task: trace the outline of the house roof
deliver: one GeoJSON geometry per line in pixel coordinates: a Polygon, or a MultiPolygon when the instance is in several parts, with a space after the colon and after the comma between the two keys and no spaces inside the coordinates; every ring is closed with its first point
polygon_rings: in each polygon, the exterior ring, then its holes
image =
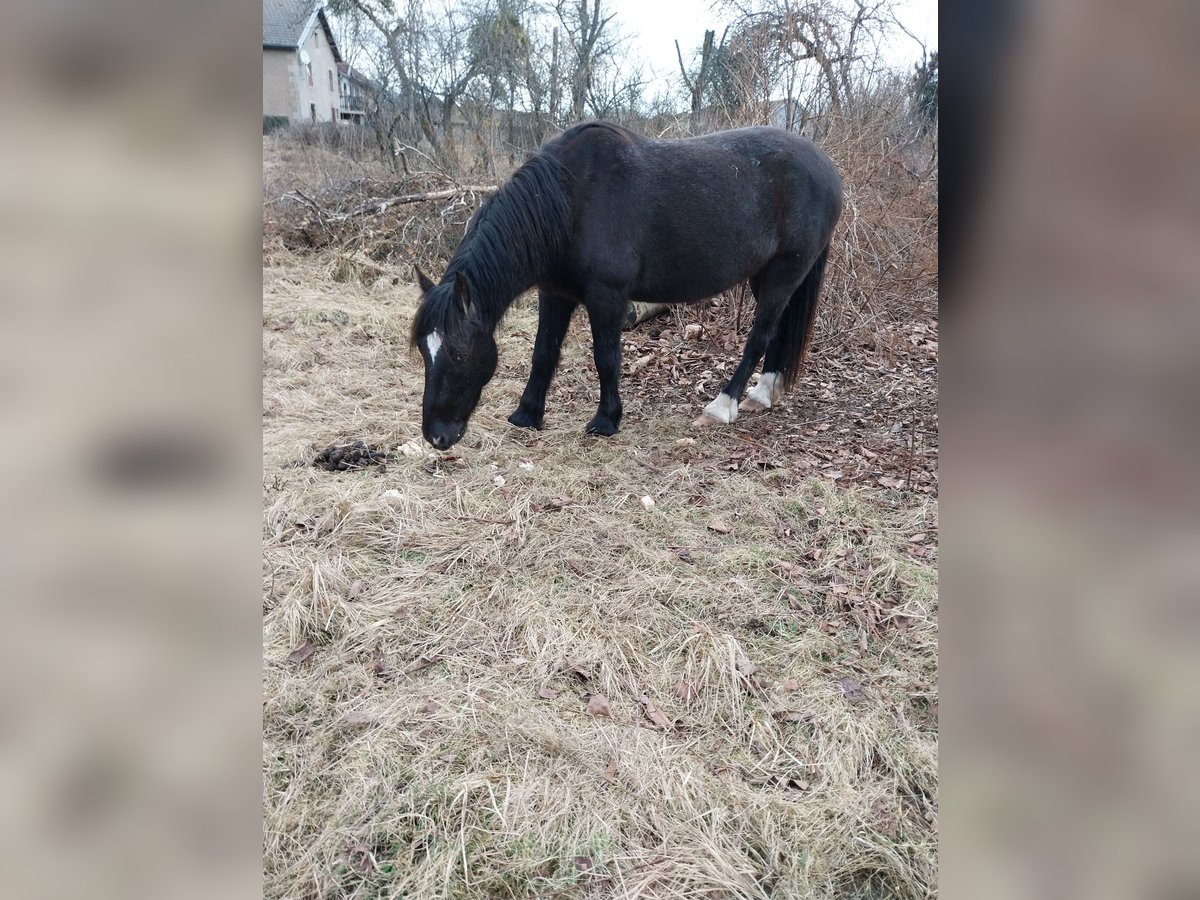
{"type": "Polygon", "coordinates": [[[263,48],[278,48],[293,49],[299,47],[318,21],[324,30],[335,58],[340,62],[342,58],[325,15],[323,0],[263,0],[263,48]]]}
{"type": "Polygon", "coordinates": [[[343,62],[338,62],[337,67],[339,74],[344,75],[357,82],[364,85],[371,85],[370,79],[360,71],[343,62]]]}

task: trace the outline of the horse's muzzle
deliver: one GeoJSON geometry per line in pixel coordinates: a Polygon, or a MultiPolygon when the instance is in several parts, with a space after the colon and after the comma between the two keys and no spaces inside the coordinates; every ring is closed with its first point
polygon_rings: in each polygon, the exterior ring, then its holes
{"type": "Polygon", "coordinates": [[[425,438],[436,450],[445,450],[457,443],[462,437],[467,424],[463,423],[439,423],[431,425],[425,429],[425,438]]]}

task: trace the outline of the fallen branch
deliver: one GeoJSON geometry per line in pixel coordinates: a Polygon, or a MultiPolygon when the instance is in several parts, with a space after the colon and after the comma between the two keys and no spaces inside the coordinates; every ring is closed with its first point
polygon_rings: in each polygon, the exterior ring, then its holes
{"type": "Polygon", "coordinates": [[[381,214],[392,206],[404,204],[447,199],[474,193],[492,194],[497,190],[497,186],[487,185],[462,185],[455,188],[405,195],[380,201],[373,201],[351,212],[339,214],[338,218],[348,218],[368,214],[381,214]]]}
{"type": "Polygon", "coordinates": [[[351,211],[338,213],[323,209],[311,198],[298,191],[283,195],[285,199],[289,199],[304,203],[315,209],[320,216],[333,222],[341,222],[349,219],[367,215],[380,215],[392,206],[430,201],[450,199],[471,194],[492,194],[499,188],[493,185],[460,185],[453,188],[403,195],[398,197],[374,199],[351,211]]]}

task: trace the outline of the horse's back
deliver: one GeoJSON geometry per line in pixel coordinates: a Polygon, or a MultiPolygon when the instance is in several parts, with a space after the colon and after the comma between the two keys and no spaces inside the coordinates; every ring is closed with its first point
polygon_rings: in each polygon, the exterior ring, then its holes
{"type": "Polygon", "coordinates": [[[750,276],[775,255],[814,255],[828,240],[841,208],[841,182],[833,163],[811,140],[777,128],[753,127],[676,140],[650,139],[613,124],[596,122],[575,126],[545,145],[542,151],[557,157],[571,174],[576,226],[574,261],[591,278],[628,285],[640,297],[668,302],[699,299],[717,293],[750,276]]]}

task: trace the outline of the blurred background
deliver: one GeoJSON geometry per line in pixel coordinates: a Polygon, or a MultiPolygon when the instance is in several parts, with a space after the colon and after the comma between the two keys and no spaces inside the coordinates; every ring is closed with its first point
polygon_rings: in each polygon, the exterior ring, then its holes
{"type": "MultiPolygon", "coordinates": [[[[0,481],[0,582],[3,593],[0,857],[15,896],[255,896],[260,885],[260,263],[263,192],[258,5],[124,2],[15,4],[0,40],[7,119],[0,182],[0,416],[10,460],[0,481]]],[[[1200,277],[1200,60],[1193,46],[1200,19],[1194,3],[988,2],[950,8],[933,33],[949,45],[949,92],[938,92],[937,163],[947,185],[948,239],[937,262],[947,311],[942,397],[945,492],[942,514],[944,665],[943,877],[949,896],[1191,897],[1200,893],[1195,765],[1200,728],[1195,447],[1200,277]]],[[[680,26],[679,70],[653,58],[637,102],[688,130],[709,28],[680,26]]],[[[920,42],[861,43],[857,57],[891,61],[902,82],[932,62],[920,42]]],[[[528,142],[499,131],[464,159],[482,176],[503,171],[528,142]]],[[[630,102],[624,62],[613,69],[611,112],[582,100],[584,113],[620,116],[630,102]]],[[[803,88],[818,103],[783,108],[784,116],[819,112],[838,85],[836,70],[803,88]]],[[[784,9],[871,9],[850,4],[770,4],[784,9]]],[[[700,90],[697,115],[727,115],[700,90]]]]}

